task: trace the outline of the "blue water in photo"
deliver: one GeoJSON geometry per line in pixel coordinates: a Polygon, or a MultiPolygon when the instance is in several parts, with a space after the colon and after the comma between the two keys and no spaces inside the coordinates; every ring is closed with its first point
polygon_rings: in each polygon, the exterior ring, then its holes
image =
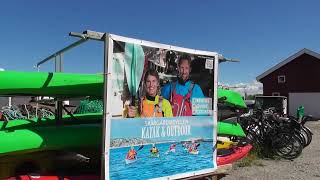
{"type": "Polygon", "coordinates": [[[137,161],[131,164],[125,164],[125,157],[130,148],[130,147],[111,149],[110,156],[110,179],[147,179],[166,176],[195,171],[206,169],[214,167],[212,160],[213,159],[212,146],[213,146],[212,142],[202,142],[198,148],[200,154],[196,155],[190,154],[183,148],[181,143],[177,143],[176,149],[175,153],[171,152],[167,154],[165,154],[168,150],[171,143],[156,144],[156,146],[160,152],[160,158],[151,157],[150,150],[152,146],[150,145],[145,145],[141,150],[137,151],[140,146],[135,146],[135,149],[138,153],[137,157],[137,161]]]}

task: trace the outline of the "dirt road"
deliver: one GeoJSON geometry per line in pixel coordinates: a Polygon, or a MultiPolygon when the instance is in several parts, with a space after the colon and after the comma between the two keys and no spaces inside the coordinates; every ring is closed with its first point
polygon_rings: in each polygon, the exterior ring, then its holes
{"type": "Polygon", "coordinates": [[[312,122],[309,122],[306,124],[312,131],[314,133],[312,142],[308,147],[304,148],[302,154],[297,158],[292,161],[284,160],[259,160],[259,166],[255,165],[248,167],[238,167],[235,165],[233,166],[233,170],[228,173],[230,174],[222,178],[222,180],[279,180],[288,180],[286,179],[295,180],[310,180],[316,179],[320,180],[320,121],[316,121],[312,122]]]}

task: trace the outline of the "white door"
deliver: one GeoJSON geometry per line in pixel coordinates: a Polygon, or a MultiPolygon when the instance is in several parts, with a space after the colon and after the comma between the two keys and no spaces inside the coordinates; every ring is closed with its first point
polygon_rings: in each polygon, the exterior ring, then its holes
{"type": "Polygon", "coordinates": [[[289,93],[289,114],[293,116],[296,116],[296,111],[299,106],[303,104],[304,108],[305,115],[311,115],[318,118],[320,117],[320,91],[319,93],[315,92],[317,93],[289,93]]]}

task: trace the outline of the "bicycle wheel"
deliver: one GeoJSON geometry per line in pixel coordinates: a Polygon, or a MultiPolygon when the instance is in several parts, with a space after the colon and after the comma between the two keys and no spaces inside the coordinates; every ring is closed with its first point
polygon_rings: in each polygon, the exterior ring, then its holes
{"type": "Polygon", "coordinates": [[[311,143],[312,139],[312,133],[309,128],[305,127],[306,126],[302,126],[301,131],[305,133],[307,137],[307,141],[304,147],[306,147],[311,143]]]}
{"type": "Polygon", "coordinates": [[[283,157],[291,153],[293,149],[293,147],[291,143],[291,136],[293,135],[286,133],[278,133],[278,134],[274,136],[271,140],[272,151],[277,155],[281,157],[283,157]]]}
{"type": "Polygon", "coordinates": [[[277,155],[285,159],[287,159],[289,160],[297,158],[301,153],[303,148],[303,144],[301,144],[301,142],[300,137],[293,133],[282,132],[278,134],[273,138],[274,141],[272,142],[273,152],[277,155]]]}
{"type": "Polygon", "coordinates": [[[303,144],[301,144],[298,138],[296,137],[298,136],[293,136],[292,141],[292,145],[293,149],[292,149],[291,153],[283,157],[285,159],[291,160],[297,158],[302,152],[303,148],[303,144]]]}

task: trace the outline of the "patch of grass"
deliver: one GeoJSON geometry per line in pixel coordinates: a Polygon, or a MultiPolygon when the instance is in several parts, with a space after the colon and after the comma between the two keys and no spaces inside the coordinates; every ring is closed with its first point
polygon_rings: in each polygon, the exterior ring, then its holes
{"type": "Polygon", "coordinates": [[[252,150],[246,157],[236,163],[236,166],[241,167],[246,167],[255,165],[258,166],[264,166],[259,160],[260,158],[257,152],[258,151],[252,150]]]}
{"type": "Polygon", "coordinates": [[[271,146],[261,146],[258,144],[253,144],[253,150],[251,152],[257,155],[258,158],[263,159],[277,160],[281,160],[281,157],[278,156],[274,154],[271,148],[269,147],[271,146]]]}
{"type": "Polygon", "coordinates": [[[282,158],[274,154],[272,150],[271,151],[270,146],[261,146],[258,144],[253,144],[253,148],[247,156],[241,160],[236,162],[235,165],[235,166],[239,167],[258,166],[266,166],[259,160],[261,159],[265,159],[278,161],[282,158]]]}

